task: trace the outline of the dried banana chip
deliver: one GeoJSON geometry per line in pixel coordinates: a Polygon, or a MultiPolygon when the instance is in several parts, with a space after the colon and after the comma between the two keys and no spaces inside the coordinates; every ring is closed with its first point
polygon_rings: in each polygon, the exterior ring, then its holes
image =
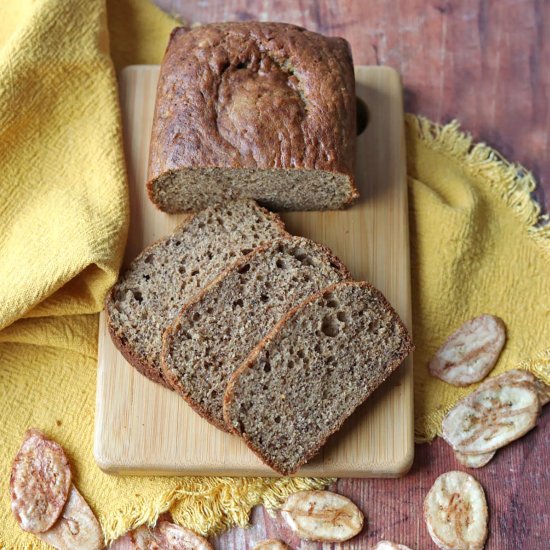
{"type": "Polygon", "coordinates": [[[485,314],[464,323],[457,331],[453,333],[436,353],[430,362],[428,367],[431,374],[450,384],[457,386],[466,386],[479,381],[486,377],[496,363],[504,345],[506,337],[504,322],[497,317],[485,314]]]}
{"type": "Polygon", "coordinates": [[[301,538],[308,540],[327,542],[340,542],[348,540],[358,534],[363,527],[364,516],[357,506],[349,499],[341,495],[328,491],[301,491],[289,496],[282,510],[282,515],[293,531],[301,538]]]}
{"type": "Polygon", "coordinates": [[[467,467],[472,468],[480,468],[484,466],[490,462],[496,453],[496,451],[492,451],[488,453],[482,454],[478,454],[474,455],[461,453],[462,452],[455,451],[455,457],[459,463],[467,467]]]}
{"type": "Polygon", "coordinates": [[[374,546],[372,550],[411,550],[409,547],[404,545],[388,541],[380,541],[374,546]]]}
{"type": "Polygon", "coordinates": [[[531,373],[525,370],[519,369],[511,369],[497,376],[493,377],[489,379],[485,382],[486,384],[493,383],[505,384],[516,383],[524,383],[533,384],[536,380],[535,376],[531,373]]]}
{"type": "Polygon", "coordinates": [[[442,424],[443,437],[455,450],[465,454],[485,454],[495,450],[522,436],[535,426],[540,408],[539,398],[533,388],[526,385],[512,385],[502,384],[492,379],[457,404],[445,417],[442,424]]]}
{"type": "Polygon", "coordinates": [[[190,530],[167,521],[159,521],[154,530],[157,535],[160,549],[183,550],[212,550],[212,547],[206,539],[190,530]]]}
{"type": "Polygon", "coordinates": [[[104,540],[101,528],[94,514],[83,497],[73,485],[70,492],[68,499],[56,523],[46,532],[36,534],[39,538],[48,544],[59,550],[73,550],[77,549],[94,550],[99,550],[104,548],[104,540]]]}
{"type": "Polygon", "coordinates": [[[443,549],[460,550],[477,550],[483,548],[487,535],[488,511],[484,491],[480,484],[469,474],[458,471],[452,471],[443,474],[437,478],[427,495],[424,502],[424,516],[431,538],[438,547],[443,549]]]}
{"type": "Polygon", "coordinates": [[[284,543],[278,540],[272,539],[269,539],[258,542],[254,547],[254,550],[289,550],[289,547],[284,543]]]}
{"type": "Polygon", "coordinates": [[[109,550],[212,550],[212,547],[206,539],[196,534],[190,530],[161,519],[153,529],[146,526],[142,526],[131,531],[115,541],[109,546],[109,550]]]}
{"type": "Polygon", "coordinates": [[[55,442],[47,439],[40,431],[32,429],[26,432],[24,441],[14,460],[11,473],[10,484],[11,508],[16,519],[23,530],[35,533],[45,532],[56,522],[66,503],[71,485],[71,473],[68,460],[61,446],[55,442]]]}
{"type": "Polygon", "coordinates": [[[530,372],[520,369],[513,369],[491,379],[486,382],[505,383],[518,383],[529,384],[533,386],[539,397],[540,402],[542,407],[550,401],[550,386],[530,372]]]}
{"type": "Polygon", "coordinates": [[[140,526],[112,542],[109,546],[109,550],[160,550],[157,543],[152,529],[151,529],[146,526],[140,526]]]}

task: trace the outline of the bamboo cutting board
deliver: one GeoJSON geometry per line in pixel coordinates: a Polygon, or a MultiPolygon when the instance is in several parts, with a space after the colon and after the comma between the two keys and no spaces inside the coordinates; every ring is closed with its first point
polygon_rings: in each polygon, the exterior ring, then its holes
{"type": "MultiPolygon", "coordinates": [[[[357,94],[367,105],[369,116],[367,128],[358,138],[356,178],[361,197],[357,205],[346,211],[291,213],[282,215],[289,231],[328,245],[348,266],[355,279],[370,281],[386,295],[410,329],[411,314],[408,219],[401,78],[392,69],[380,67],[356,67],[357,94]]],[[[107,472],[117,474],[158,474],[252,476],[277,475],[266,466],[236,437],[219,431],[197,415],[178,395],[148,380],[129,366],[111,342],[102,313],[99,331],[99,355],[94,455],[99,466],[107,472]]],[[[300,470],[300,475],[351,477],[392,477],[406,474],[413,460],[413,408],[412,361],[410,356],[395,374],[347,421],[342,430],[330,439],[318,456],[300,470]]],[[[120,76],[121,103],[130,192],[131,221],[125,260],[126,264],[147,245],[169,233],[185,217],[165,215],[156,210],[147,198],[145,187],[149,141],[159,68],[155,66],[133,66],[125,69],[120,76]]]]}

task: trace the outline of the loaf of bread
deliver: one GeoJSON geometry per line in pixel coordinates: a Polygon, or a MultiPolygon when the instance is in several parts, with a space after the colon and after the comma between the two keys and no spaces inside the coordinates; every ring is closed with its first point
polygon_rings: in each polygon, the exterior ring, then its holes
{"type": "Polygon", "coordinates": [[[248,254],[261,243],[288,236],[279,217],[265,210],[248,199],[230,202],[223,206],[209,208],[196,214],[171,235],[145,249],[128,267],[111,291],[106,300],[107,325],[114,343],[128,361],[140,372],[152,380],[167,386],[160,367],[160,357],[163,331],[173,320],[183,305],[237,259],[248,254]]]}
{"type": "Polygon", "coordinates": [[[175,390],[183,396],[197,412],[220,429],[227,429],[223,417],[223,395],[230,376],[276,323],[294,306],[310,295],[331,284],[349,278],[349,273],[340,261],[326,248],[307,239],[295,237],[277,241],[260,247],[232,267],[206,288],[189,303],[165,333],[162,360],[165,377],[175,390]]]}
{"type": "Polygon", "coordinates": [[[317,453],[329,436],[339,429],[345,420],[401,363],[413,348],[410,337],[401,320],[381,293],[366,282],[341,282],[315,295],[288,313],[259,345],[230,379],[224,396],[224,418],[231,431],[242,436],[247,445],[268,465],[283,475],[291,474],[317,453]]]}
{"type": "Polygon", "coordinates": [[[162,65],[157,94],[150,149],[148,190],[150,198],[157,207],[168,213],[196,210],[237,197],[249,197],[274,210],[307,210],[338,209],[350,204],[358,195],[354,183],[354,162],[356,139],[356,106],[354,74],[350,47],[344,39],[324,36],[290,24],[250,22],[234,22],[204,25],[194,29],[177,28],[172,32],[162,65]]]}

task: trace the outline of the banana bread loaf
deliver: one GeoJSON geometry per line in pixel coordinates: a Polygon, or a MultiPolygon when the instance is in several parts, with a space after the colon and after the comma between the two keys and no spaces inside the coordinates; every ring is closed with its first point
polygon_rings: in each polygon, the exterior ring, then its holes
{"type": "Polygon", "coordinates": [[[274,210],[315,210],[343,208],[358,196],[353,180],[356,137],[356,109],[354,73],[350,48],[345,39],[326,37],[290,24],[250,22],[208,24],[191,30],[177,28],[172,32],[162,65],[158,87],[150,150],[148,192],[153,203],[163,211],[172,213],[199,209],[237,197],[249,197],[274,210]]]}

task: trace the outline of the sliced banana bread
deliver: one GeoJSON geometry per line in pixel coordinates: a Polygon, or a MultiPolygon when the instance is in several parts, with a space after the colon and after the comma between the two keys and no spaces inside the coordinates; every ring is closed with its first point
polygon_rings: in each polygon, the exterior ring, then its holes
{"type": "Polygon", "coordinates": [[[205,289],[189,303],[165,333],[162,357],[162,366],[166,378],[176,391],[182,395],[196,411],[217,427],[227,430],[223,417],[223,395],[230,376],[276,323],[293,307],[310,295],[329,285],[350,277],[347,269],[328,249],[307,239],[295,237],[274,242],[260,247],[236,264],[205,289]]]}
{"type": "Polygon", "coordinates": [[[282,475],[292,474],[318,451],[330,435],[337,431],[346,419],[401,363],[413,348],[410,336],[401,320],[381,293],[366,282],[342,282],[324,290],[292,310],[257,347],[231,378],[224,396],[224,417],[231,431],[242,436],[249,447],[267,464],[282,475]]]}
{"type": "Polygon", "coordinates": [[[152,380],[165,385],[160,366],[160,353],[162,346],[162,334],[185,303],[235,261],[262,243],[286,236],[283,224],[279,217],[258,206],[250,200],[228,202],[223,206],[209,208],[196,214],[171,235],[147,248],[135,259],[121,276],[107,297],[106,304],[109,331],[115,344],[127,360],[140,372],[152,380]]]}

